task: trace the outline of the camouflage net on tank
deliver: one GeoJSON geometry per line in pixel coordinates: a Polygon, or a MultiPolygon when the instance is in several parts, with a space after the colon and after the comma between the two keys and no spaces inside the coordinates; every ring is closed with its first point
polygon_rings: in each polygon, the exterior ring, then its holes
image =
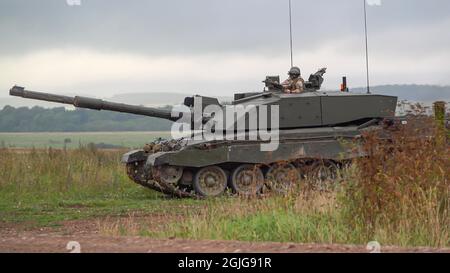
{"type": "Polygon", "coordinates": [[[143,149],[146,153],[152,154],[158,152],[180,151],[186,144],[187,141],[183,138],[179,139],[165,140],[167,139],[158,138],[158,139],[152,142],[145,145],[143,149]]]}

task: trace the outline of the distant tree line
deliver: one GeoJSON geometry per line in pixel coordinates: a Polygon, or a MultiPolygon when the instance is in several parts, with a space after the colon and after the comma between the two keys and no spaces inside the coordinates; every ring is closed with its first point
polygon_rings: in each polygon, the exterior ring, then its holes
{"type": "Polygon", "coordinates": [[[105,111],[98,111],[82,109],[68,110],[63,107],[53,108],[49,109],[36,106],[32,108],[24,107],[16,108],[9,106],[5,106],[0,112],[0,132],[73,132],[78,131],[82,132],[87,131],[168,131],[171,127],[171,122],[166,120],[143,116],[105,111]]]}

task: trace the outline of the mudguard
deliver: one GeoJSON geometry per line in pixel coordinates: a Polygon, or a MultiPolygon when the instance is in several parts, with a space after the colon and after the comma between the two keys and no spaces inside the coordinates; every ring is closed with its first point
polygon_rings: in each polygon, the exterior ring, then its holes
{"type": "Polygon", "coordinates": [[[127,164],[137,162],[144,161],[147,159],[148,155],[144,150],[140,149],[141,150],[134,150],[127,153],[122,156],[121,162],[127,164]]]}

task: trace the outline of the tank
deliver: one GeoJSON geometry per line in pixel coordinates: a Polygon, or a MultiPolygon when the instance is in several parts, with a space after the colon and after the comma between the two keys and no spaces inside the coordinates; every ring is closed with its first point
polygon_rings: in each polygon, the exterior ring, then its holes
{"type": "Polygon", "coordinates": [[[312,177],[320,183],[335,175],[335,171],[355,158],[365,156],[359,147],[364,130],[384,130],[395,123],[394,115],[397,103],[397,97],[373,94],[358,94],[336,91],[320,91],[326,69],[324,68],[311,75],[305,83],[305,92],[298,94],[288,94],[284,93],[278,76],[268,76],[264,82],[265,86],[263,92],[241,93],[235,94],[233,102],[223,105],[215,98],[198,96],[186,97],[182,106],[177,110],[165,110],[105,101],[105,100],[77,96],[72,97],[25,90],[23,87],[15,86],[10,90],[10,95],[26,98],[68,104],[81,108],[121,112],[160,118],[170,120],[188,127],[188,134],[181,138],[168,140],[159,139],[146,145],[141,149],[131,151],[123,155],[122,161],[131,180],[143,186],[170,196],[199,198],[220,196],[226,192],[242,195],[255,195],[267,190],[279,193],[286,193],[306,177],[312,177]],[[241,114],[227,115],[228,109],[245,109],[241,114]],[[205,128],[217,138],[211,139],[206,138],[205,128]],[[217,120],[223,121],[223,126],[219,126],[217,120]]]}

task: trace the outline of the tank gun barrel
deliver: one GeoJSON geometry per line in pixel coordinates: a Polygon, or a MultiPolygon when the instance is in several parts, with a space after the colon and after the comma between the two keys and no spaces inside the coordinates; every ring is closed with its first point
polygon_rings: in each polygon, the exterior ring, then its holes
{"type": "Polygon", "coordinates": [[[106,110],[133,114],[154,117],[175,121],[179,119],[179,116],[172,116],[171,111],[141,106],[138,106],[120,103],[110,102],[104,100],[86,97],[77,96],[73,97],[33,91],[24,90],[26,89],[19,86],[15,86],[10,89],[10,95],[31,99],[47,101],[66,104],[74,105],[75,107],[96,110],[106,110]]]}

